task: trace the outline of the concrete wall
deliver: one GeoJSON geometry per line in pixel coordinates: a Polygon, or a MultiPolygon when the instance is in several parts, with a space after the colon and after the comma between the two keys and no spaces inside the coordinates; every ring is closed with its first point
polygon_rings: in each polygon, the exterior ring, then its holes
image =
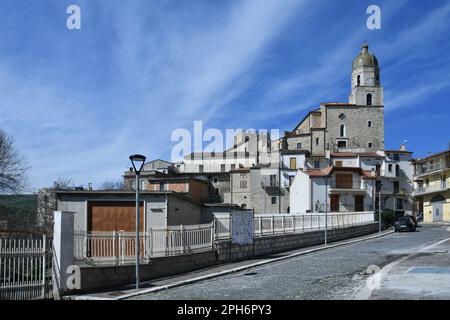
{"type": "Polygon", "coordinates": [[[202,207],[198,204],[193,203],[173,196],[171,200],[168,204],[168,214],[167,221],[168,225],[178,225],[182,224],[185,225],[202,224],[202,207]]]}
{"type": "MultiPolygon", "coordinates": [[[[146,281],[154,279],[179,274],[211,266],[217,263],[216,251],[209,251],[184,255],[168,257],[153,258],[150,264],[142,264],[140,270],[140,275],[141,281],[146,281]]],[[[71,294],[104,290],[111,290],[116,289],[121,286],[130,285],[135,282],[135,265],[128,266],[109,266],[81,267],[81,290],[77,291],[72,291],[71,294]]]]}
{"type": "Polygon", "coordinates": [[[290,213],[305,213],[311,210],[310,205],[310,182],[309,175],[301,171],[299,171],[296,176],[292,184],[290,191],[290,213]]]}

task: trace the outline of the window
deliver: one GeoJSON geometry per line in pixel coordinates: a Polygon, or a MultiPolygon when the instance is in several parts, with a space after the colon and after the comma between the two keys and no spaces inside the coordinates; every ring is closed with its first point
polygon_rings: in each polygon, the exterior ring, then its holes
{"type": "Polygon", "coordinates": [[[316,138],[316,145],[319,145],[319,140],[320,142],[319,138],[316,138]]]}
{"type": "Polygon", "coordinates": [[[225,164],[221,164],[221,172],[225,172],[225,164]]]}
{"type": "Polygon", "coordinates": [[[372,121],[369,120],[368,123],[368,127],[371,128],[372,126],[372,121]]]}
{"type": "Polygon", "coordinates": [[[372,105],[372,94],[368,93],[370,94],[367,94],[367,103],[365,104],[369,105],[372,105]]]}
{"type": "Polygon", "coordinates": [[[343,165],[343,161],[335,161],[335,166],[338,167],[342,167],[343,165]]]}
{"type": "Polygon", "coordinates": [[[203,173],[204,169],[203,165],[199,165],[199,172],[202,173],[203,173]]]}
{"type": "Polygon", "coordinates": [[[403,199],[399,198],[397,198],[396,201],[396,209],[398,210],[402,210],[404,209],[403,204],[403,199]]]}
{"type": "Polygon", "coordinates": [[[388,172],[391,173],[392,173],[393,167],[393,165],[392,164],[388,164],[388,172]]]}
{"type": "Polygon", "coordinates": [[[215,183],[219,182],[218,181],[218,178],[216,176],[213,181],[215,183]]]}
{"type": "Polygon", "coordinates": [[[240,180],[240,188],[243,189],[247,188],[247,181],[246,180],[242,180],[241,182],[240,180]]]}
{"type": "Polygon", "coordinates": [[[291,157],[290,160],[290,169],[297,169],[297,159],[295,157],[291,157]]]}
{"type": "Polygon", "coordinates": [[[276,197],[271,197],[271,204],[276,204],[277,202],[277,201],[276,197]]]}
{"type": "Polygon", "coordinates": [[[235,164],[231,164],[231,170],[234,170],[236,166],[235,164]]]}
{"type": "Polygon", "coordinates": [[[397,181],[393,182],[393,185],[394,193],[397,194],[399,193],[399,183],[400,182],[397,181]]]}
{"type": "Polygon", "coordinates": [[[345,130],[345,126],[346,125],[342,124],[340,126],[340,137],[345,137],[346,133],[345,130]]]}
{"type": "Polygon", "coordinates": [[[368,148],[372,148],[373,145],[370,141],[368,144],[368,148]]]}
{"type": "Polygon", "coordinates": [[[274,187],[275,185],[276,187],[276,175],[270,175],[270,186],[274,187]]]}
{"type": "Polygon", "coordinates": [[[215,152],[213,152],[215,151],[211,152],[211,157],[215,157],[215,152]]]}
{"type": "Polygon", "coordinates": [[[346,118],[344,114],[342,112],[339,116],[340,121],[341,120],[344,120],[346,118]]]}
{"type": "Polygon", "coordinates": [[[249,140],[249,136],[245,136],[245,142],[248,142],[249,140]]]}
{"type": "Polygon", "coordinates": [[[299,151],[302,147],[302,143],[297,143],[297,148],[299,151]]]}
{"type": "Polygon", "coordinates": [[[361,77],[359,74],[357,77],[357,86],[360,86],[361,81],[361,77]]]}
{"type": "Polygon", "coordinates": [[[164,182],[160,182],[159,186],[159,190],[162,191],[166,190],[165,189],[165,183],[164,182]]]}
{"type": "Polygon", "coordinates": [[[338,148],[346,148],[347,144],[346,145],[346,141],[338,141],[338,148]]]}
{"type": "Polygon", "coordinates": [[[320,160],[315,160],[314,163],[314,168],[317,168],[315,169],[320,168],[320,160]]]}

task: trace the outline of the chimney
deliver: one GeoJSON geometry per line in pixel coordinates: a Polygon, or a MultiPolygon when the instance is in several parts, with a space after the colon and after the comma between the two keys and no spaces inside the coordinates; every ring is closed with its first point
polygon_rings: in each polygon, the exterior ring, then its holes
{"type": "Polygon", "coordinates": [[[401,144],[400,146],[400,150],[403,151],[407,150],[406,149],[406,148],[405,144],[401,144]]]}

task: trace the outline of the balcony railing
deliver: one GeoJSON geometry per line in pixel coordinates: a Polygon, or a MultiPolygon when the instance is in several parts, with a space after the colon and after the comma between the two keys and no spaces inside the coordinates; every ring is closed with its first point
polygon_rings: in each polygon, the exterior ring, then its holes
{"type": "Polygon", "coordinates": [[[414,196],[416,196],[424,194],[436,192],[440,192],[445,191],[445,190],[450,188],[450,184],[449,184],[445,182],[442,182],[438,184],[434,184],[430,186],[416,188],[414,191],[414,196]]]}
{"type": "Polygon", "coordinates": [[[426,165],[418,166],[417,169],[417,174],[420,175],[429,173],[442,170],[449,169],[450,169],[450,161],[442,161],[440,162],[426,165]]]}
{"type": "Polygon", "coordinates": [[[363,181],[359,180],[355,181],[345,181],[333,180],[329,182],[329,188],[332,189],[336,189],[355,190],[359,190],[361,191],[366,190],[366,185],[363,181]]]}
{"type": "Polygon", "coordinates": [[[314,206],[313,211],[319,213],[324,213],[325,211],[334,213],[338,213],[359,212],[371,211],[373,210],[373,206],[372,202],[368,203],[367,201],[363,206],[360,206],[352,204],[345,204],[339,203],[339,206],[332,206],[329,202],[326,207],[324,203],[314,203],[314,206]],[[327,210],[324,209],[327,208],[327,210]]]}

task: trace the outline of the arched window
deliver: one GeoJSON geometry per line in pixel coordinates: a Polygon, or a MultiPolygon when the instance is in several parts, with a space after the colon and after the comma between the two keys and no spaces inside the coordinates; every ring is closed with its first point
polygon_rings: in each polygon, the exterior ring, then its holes
{"type": "Polygon", "coordinates": [[[342,124],[340,126],[340,137],[345,137],[345,126],[346,125],[342,124]]]}
{"type": "Polygon", "coordinates": [[[357,86],[360,86],[361,78],[359,74],[357,77],[357,86]]]}
{"type": "Polygon", "coordinates": [[[368,93],[370,94],[367,94],[367,103],[365,104],[369,105],[372,105],[372,94],[368,93]]]}

